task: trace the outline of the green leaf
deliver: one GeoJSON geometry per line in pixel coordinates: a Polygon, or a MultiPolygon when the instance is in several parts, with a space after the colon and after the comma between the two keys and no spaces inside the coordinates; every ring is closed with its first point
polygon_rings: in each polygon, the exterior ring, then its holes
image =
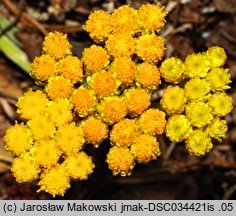
{"type": "Polygon", "coordinates": [[[31,68],[31,66],[27,56],[20,48],[9,39],[5,36],[1,36],[3,37],[0,37],[0,51],[2,51],[7,57],[8,58],[22,69],[26,72],[29,73],[31,68]]]}
{"type": "MultiPolygon", "coordinates": [[[[7,31],[7,37],[15,43],[16,45],[21,46],[21,43],[16,39],[15,34],[18,30],[17,28],[13,26],[14,27],[9,28],[11,29],[7,31]]],[[[8,21],[5,17],[0,14],[0,30],[2,30],[8,27],[9,26],[11,26],[11,22],[8,21]]]]}
{"type": "MultiPolygon", "coordinates": [[[[29,74],[31,67],[29,60],[26,54],[20,47],[20,43],[15,36],[15,31],[16,33],[17,29],[16,27],[11,28],[11,29],[1,36],[0,37],[0,51],[8,58],[17,65],[23,70],[29,74]]],[[[12,24],[6,19],[6,18],[1,15],[0,16],[0,29],[2,30],[6,28],[12,24]]]]}

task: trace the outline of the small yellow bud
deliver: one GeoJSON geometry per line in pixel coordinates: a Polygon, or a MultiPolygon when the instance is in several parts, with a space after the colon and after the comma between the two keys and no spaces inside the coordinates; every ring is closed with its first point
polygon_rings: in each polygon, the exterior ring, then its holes
{"type": "Polygon", "coordinates": [[[181,88],[177,86],[168,86],[165,90],[160,101],[161,107],[165,110],[168,115],[179,114],[183,112],[184,111],[185,101],[186,101],[184,93],[184,89],[181,88]]]}
{"type": "Polygon", "coordinates": [[[198,53],[194,53],[192,54],[187,56],[187,57],[184,64],[185,64],[185,70],[186,68],[185,75],[186,77],[193,78],[199,77],[202,78],[206,77],[208,70],[209,72],[210,67],[210,63],[204,54],[198,53]]]}
{"type": "Polygon", "coordinates": [[[105,97],[104,100],[101,101],[97,107],[98,112],[99,112],[102,119],[103,120],[108,123],[111,124],[113,124],[120,121],[125,117],[127,113],[127,109],[125,101],[121,98],[117,96],[113,96],[111,97],[105,97]]]}
{"type": "Polygon", "coordinates": [[[23,118],[28,120],[33,118],[38,115],[43,114],[46,112],[47,105],[48,103],[48,99],[46,95],[43,91],[39,90],[35,91],[32,91],[32,89],[29,89],[29,91],[25,93],[24,94],[24,95],[19,98],[17,103],[16,106],[18,107],[17,111],[21,116],[23,118]]]}
{"type": "Polygon", "coordinates": [[[151,108],[141,114],[137,122],[140,129],[143,133],[147,133],[153,136],[155,136],[163,133],[166,125],[165,114],[165,113],[157,109],[151,108]]]}
{"type": "Polygon", "coordinates": [[[106,161],[110,170],[111,170],[113,175],[117,175],[119,174],[122,176],[131,175],[132,170],[135,164],[133,156],[128,148],[113,146],[115,147],[110,148],[109,152],[108,152],[106,161]]]}
{"type": "Polygon", "coordinates": [[[212,149],[213,145],[209,136],[208,137],[208,133],[203,131],[199,129],[194,131],[193,131],[189,137],[186,142],[186,148],[189,152],[191,155],[200,156],[204,155],[210,151],[212,149]]]}
{"type": "Polygon", "coordinates": [[[146,34],[139,37],[136,42],[136,53],[141,60],[146,61],[152,63],[156,63],[161,60],[164,54],[165,49],[164,44],[164,39],[161,37],[154,34],[146,34]]]}
{"type": "Polygon", "coordinates": [[[48,117],[49,121],[54,123],[54,125],[59,126],[64,125],[62,124],[67,124],[71,122],[73,118],[72,109],[72,105],[70,101],[66,98],[67,99],[60,99],[52,101],[49,102],[47,111],[46,113],[48,117]]]}
{"type": "Polygon", "coordinates": [[[133,117],[137,116],[147,110],[151,103],[150,101],[151,97],[149,93],[143,89],[139,88],[141,89],[130,88],[124,92],[124,98],[126,102],[128,110],[129,115],[130,115],[133,117]]]}
{"type": "Polygon", "coordinates": [[[213,46],[211,47],[207,50],[206,55],[211,64],[211,67],[220,67],[224,65],[227,57],[225,52],[224,49],[218,46],[213,46]]]}
{"type": "Polygon", "coordinates": [[[92,161],[92,157],[87,155],[85,152],[78,152],[77,154],[71,155],[66,157],[64,162],[63,163],[64,167],[65,166],[68,173],[71,178],[79,180],[84,180],[88,179],[88,176],[92,173],[95,166],[92,161]]]}
{"type": "Polygon", "coordinates": [[[207,126],[206,130],[211,137],[217,139],[218,141],[222,141],[222,138],[224,138],[227,131],[228,130],[227,123],[226,121],[218,118],[216,118],[207,126]]]}
{"type": "Polygon", "coordinates": [[[81,127],[76,126],[75,122],[70,123],[72,124],[68,124],[58,128],[55,134],[55,136],[54,138],[58,147],[64,154],[69,155],[76,153],[80,150],[81,150],[83,146],[85,141],[83,136],[83,132],[81,128],[81,127]]]}
{"type": "Polygon", "coordinates": [[[81,62],[78,57],[74,56],[66,56],[66,57],[60,60],[59,62],[58,69],[59,73],[67,79],[71,81],[73,84],[78,82],[81,81],[82,81],[83,75],[82,63],[81,62]]]}
{"type": "Polygon", "coordinates": [[[124,34],[126,33],[129,34],[133,34],[137,31],[139,27],[138,20],[138,14],[136,10],[127,5],[123,5],[116,9],[114,11],[111,16],[111,20],[113,31],[113,32],[118,33],[116,32],[124,34]]]}
{"type": "Polygon", "coordinates": [[[201,100],[205,98],[205,95],[209,93],[211,89],[207,81],[203,79],[197,78],[193,78],[195,79],[191,79],[186,83],[184,88],[185,94],[190,100],[201,100]]]}
{"type": "Polygon", "coordinates": [[[133,55],[135,51],[135,40],[131,35],[125,34],[118,33],[110,35],[107,41],[105,46],[109,54],[114,57],[129,57],[133,55]]]}
{"type": "Polygon", "coordinates": [[[11,169],[13,175],[16,179],[17,182],[21,183],[26,182],[30,182],[36,180],[40,171],[38,164],[34,161],[32,157],[28,155],[22,155],[22,156],[14,158],[11,169]]]}
{"type": "Polygon", "coordinates": [[[96,96],[102,97],[112,95],[117,93],[117,89],[119,85],[119,82],[117,82],[115,75],[110,72],[108,72],[104,70],[100,71],[102,72],[97,72],[92,75],[91,79],[88,80],[88,84],[91,89],[98,95],[96,96]]]}
{"type": "Polygon", "coordinates": [[[55,131],[55,126],[52,122],[48,121],[48,119],[46,116],[42,115],[37,115],[31,120],[27,122],[27,124],[29,127],[33,136],[34,141],[35,140],[39,140],[48,138],[52,137],[55,131]]]}
{"type": "Polygon", "coordinates": [[[131,58],[125,57],[121,57],[119,58],[115,58],[110,67],[110,71],[114,73],[115,73],[116,77],[123,83],[121,84],[129,85],[127,84],[132,84],[134,80],[136,65],[135,67],[135,63],[131,58]]]}
{"type": "Polygon", "coordinates": [[[152,4],[146,3],[148,4],[144,4],[138,9],[139,18],[141,26],[144,30],[149,32],[158,31],[164,26],[165,22],[165,17],[167,14],[167,12],[163,12],[164,6],[162,7],[159,3],[157,4],[152,4]]]}
{"type": "Polygon", "coordinates": [[[159,84],[161,83],[160,78],[160,73],[158,69],[155,65],[144,62],[144,63],[139,64],[137,67],[135,79],[136,81],[136,85],[148,89],[153,90],[157,89],[159,84]]]}
{"type": "Polygon", "coordinates": [[[77,89],[73,91],[72,97],[71,99],[74,106],[74,110],[77,112],[80,117],[84,117],[95,110],[95,106],[97,102],[97,99],[94,92],[82,86],[77,89]]]}
{"type": "Polygon", "coordinates": [[[40,140],[36,142],[34,146],[31,150],[31,152],[30,152],[32,156],[39,165],[45,168],[49,168],[56,164],[58,161],[60,157],[62,152],[58,149],[57,145],[54,139],[43,139],[45,140],[40,140]]]}
{"type": "Polygon", "coordinates": [[[55,100],[53,99],[65,98],[69,97],[73,90],[73,86],[71,82],[67,79],[62,76],[54,76],[56,77],[51,77],[48,81],[48,83],[45,88],[45,90],[47,94],[50,99],[55,100]]]}
{"type": "Polygon", "coordinates": [[[36,57],[31,65],[32,69],[31,74],[33,78],[40,81],[44,81],[48,80],[51,76],[55,75],[57,71],[56,70],[56,61],[49,55],[41,55],[40,57],[36,57]]]}
{"type": "Polygon", "coordinates": [[[145,164],[151,161],[151,160],[155,160],[161,153],[160,154],[159,144],[156,140],[156,138],[147,134],[142,134],[136,139],[135,143],[131,145],[131,152],[134,156],[134,159],[140,163],[144,163],[145,164]]]}
{"type": "Polygon", "coordinates": [[[105,41],[108,37],[111,31],[112,31],[111,20],[110,14],[104,11],[100,10],[96,10],[90,14],[87,21],[86,22],[86,26],[85,24],[84,29],[88,32],[90,36],[96,43],[100,43],[105,41]]]}
{"type": "Polygon", "coordinates": [[[225,116],[230,113],[233,108],[233,101],[232,97],[223,92],[218,92],[220,93],[216,93],[211,96],[208,101],[209,106],[212,108],[212,112],[214,115],[222,117],[225,116]]]}
{"type": "Polygon", "coordinates": [[[122,120],[113,126],[111,131],[110,134],[110,140],[112,145],[115,145],[121,147],[128,147],[132,145],[138,136],[139,134],[138,130],[138,126],[136,124],[135,120],[131,119],[126,119],[122,120]]]}
{"type": "Polygon", "coordinates": [[[109,57],[106,50],[100,46],[94,45],[90,46],[92,47],[86,48],[85,48],[82,54],[82,60],[84,64],[86,72],[86,75],[91,75],[95,72],[97,72],[105,68],[109,63],[109,57]]]}
{"type": "Polygon", "coordinates": [[[185,115],[181,115],[177,114],[178,115],[173,115],[168,119],[166,127],[166,136],[173,142],[180,142],[188,138],[190,135],[192,131],[192,129],[189,121],[185,115]]]}
{"type": "Polygon", "coordinates": [[[15,125],[8,128],[5,135],[3,139],[5,144],[5,148],[9,151],[16,155],[19,155],[28,150],[29,150],[32,145],[32,141],[31,133],[28,127],[22,123],[21,124],[15,123],[15,125]]]}
{"type": "Polygon", "coordinates": [[[210,123],[213,118],[212,111],[210,107],[205,103],[201,102],[190,102],[186,107],[186,115],[188,119],[191,123],[193,126],[198,127],[203,127],[210,123]]]}
{"type": "Polygon", "coordinates": [[[231,83],[230,76],[229,72],[228,74],[229,69],[219,68],[212,68],[208,74],[207,73],[206,79],[210,85],[210,86],[213,91],[219,90],[221,90],[219,91],[228,89],[231,87],[227,84],[231,83]]]}
{"type": "Polygon", "coordinates": [[[43,52],[51,56],[55,59],[57,60],[62,58],[66,56],[67,55],[71,55],[71,46],[67,38],[67,35],[59,32],[50,32],[45,38],[43,44],[43,52]]]}
{"type": "Polygon", "coordinates": [[[167,82],[171,83],[176,84],[183,80],[183,75],[185,71],[185,67],[183,62],[179,59],[175,57],[171,57],[164,60],[161,65],[160,70],[161,75],[165,80],[167,82]]]}
{"type": "Polygon", "coordinates": [[[37,184],[41,187],[40,188],[38,191],[38,192],[43,191],[45,191],[49,193],[54,197],[57,195],[64,196],[65,193],[68,188],[70,188],[70,179],[68,174],[66,168],[58,164],[56,165],[50,169],[45,169],[42,174],[41,174],[39,183],[37,184]]]}
{"type": "Polygon", "coordinates": [[[86,143],[94,145],[95,148],[99,147],[99,146],[102,142],[104,140],[108,137],[108,128],[106,124],[102,121],[92,116],[91,116],[86,119],[87,120],[82,121],[81,125],[83,130],[84,136],[86,143]]]}

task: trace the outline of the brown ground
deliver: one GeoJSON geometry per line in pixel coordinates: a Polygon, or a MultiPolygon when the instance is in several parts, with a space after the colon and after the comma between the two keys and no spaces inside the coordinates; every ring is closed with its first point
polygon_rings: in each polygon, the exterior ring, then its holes
{"type": "MultiPolygon", "coordinates": [[[[88,181],[73,183],[63,199],[236,199],[236,108],[226,117],[229,124],[229,130],[226,137],[222,143],[216,143],[214,148],[207,156],[200,158],[189,156],[181,143],[176,145],[172,144],[164,137],[160,137],[162,156],[157,160],[146,165],[137,165],[131,177],[113,177],[103,161],[108,150],[108,144],[104,143],[99,151],[88,149],[89,153],[94,156],[94,161],[97,168],[88,181]]],[[[234,99],[236,104],[236,87],[235,83],[236,75],[236,0],[177,0],[173,1],[163,0],[162,4],[166,5],[169,11],[166,27],[162,32],[166,39],[167,49],[166,56],[177,56],[183,59],[190,53],[204,51],[211,45],[218,45],[224,47],[228,55],[227,65],[230,69],[233,81],[228,92],[234,99]]],[[[73,46],[73,54],[80,56],[83,49],[91,44],[91,40],[81,27],[92,10],[101,8],[110,11],[123,4],[129,3],[132,7],[137,8],[143,3],[154,1],[136,0],[109,0],[105,1],[99,0],[84,1],[74,0],[19,1],[9,0],[2,0],[0,4],[0,13],[8,18],[13,24],[18,26],[17,38],[21,41],[23,48],[31,61],[40,53],[41,43],[45,34],[49,31],[58,30],[68,33],[69,39],[73,46]]],[[[0,199],[50,199],[51,197],[44,193],[36,193],[37,188],[36,184],[17,184],[11,175],[10,168],[12,157],[3,148],[2,138],[7,128],[19,118],[16,114],[14,105],[18,98],[30,87],[34,86],[34,81],[0,52],[0,199]]]]}

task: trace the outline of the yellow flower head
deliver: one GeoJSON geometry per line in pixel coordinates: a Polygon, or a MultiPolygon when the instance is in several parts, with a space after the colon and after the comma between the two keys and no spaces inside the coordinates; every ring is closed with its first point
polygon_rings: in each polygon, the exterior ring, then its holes
{"type": "Polygon", "coordinates": [[[198,130],[193,131],[189,137],[186,141],[186,148],[191,155],[200,156],[204,155],[210,151],[212,149],[213,145],[212,145],[210,137],[209,137],[207,132],[201,131],[203,130],[198,129],[198,130]]]}
{"type": "Polygon", "coordinates": [[[184,111],[185,101],[184,89],[181,88],[177,86],[168,86],[165,90],[160,101],[161,107],[165,110],[168,115],[179,114],[183,112],[184,111]]]}
{"type": "Polygon", "coordinates": [[[56,130],[55,137],[54,136],[57,145],[62,152],[67,155],[72,155],[70,154],[76,153],[80,150],[81,150],[85,141],[83,136],[83,132],[81,128],[81,127],[76,126],[75,122],[70,123],[72,124],[68,124],[61,127],[56,130]]]}
{"type": "Polygon", "coordinates": [[[56,99],[63,98],[67,98],[72,93],[73,87],[72,83],[67,79],[62,76],[55,76],[50,78],[47,85],[46,86],[45,90],[49,98],[53,100],[56,99]]]}
{"type": "Polygon", "coordinates": [[[87,120],[82,121],[82,123],[81,125],[83,130],[85,141],[90,144],[94,145],[95,148],[99,147],[99,146],[102,142],[104,140],[108,137],[108,128],[106,124],[102,121],[92,116],[91,116],[86,119],[87,120]]]}
{"type": "Polygon", "coordinates": [[[134,159],[140,163],[144,163],[145,164],[151,161],[151,160],[155,160],[161,153],[159,148],[159,144],[156,140],[156,138],[147,134],[142,134],[136,139],[135,143],[131,145],[131,152],[134,156],[134,159]]]}
{"type": "Polygon", "coordinates": [[[210,67],[210,63],[204,54],[198,53],[194,53],[192,54],[187,56],[187,57],[184,64],[185,64],[185,70],[186,68],[185,75],[186,77],[193,78],[199,77],[202,78],[206,77],[208,70],[209,72],[210,67]]]}
{"type": "Polygon", "coordinates": [[[111,31],[112,31],[111,20],[110,14],[104,11],[100,10],[95,10],[97,11],[92,12],[89,16],[85,26],[84,25],[84,29],[88,32],[90,36],[96,43],[100,43],[105,41],[108,37],[111,31]]]}
{"type": "Polygon", "coordinates": [[[21,117],[28,120],[33,118],[38,115],[43,114],[45,113],[48,101],[46,94],[43,93],[43,91],[39,90],[33,92],[32,89],[29,89],[29,91],[25,93],[24,94],[24,95],[19,98],[17,103],[16,106],[18,107],[17,112],[18,113],[22,116],[21,117]]]}
{"type": "Polygon", "coordinates": [[[70,101],[66,98],[67,99],[60,99],[52,101],[49,102],[48,108],[46,113],[48,117],[49,121],[53,122],[55,126],[60,126],[64,124],[66,124],[72,121],[73,117],[72,110],[72,105],[70,101]]]}
{"type": "Polygon", "coordinates": [[[36,79],[37,80],[41,81],[45,81],[49,79],[52,76],[56,74],[56,61],[49,55],[42,55],[40,56],[35,58],[32,64],[31,65],[31,69],[32,67],[31,73],[32,77],[36,79]]]}
{"type": "Polygon", "coordinates": [[[152,4],[146,3],[148,4],[143,4],[139,9],[138,11],[140,23],[144,31],[150,32],[159,31],[164,26],[165,22],[165,17],[167,14],[167,12],[163,12],[164,6],[163,7],[159,4],[152,4]]]}
{"type": "Polygon", "coordinates": [[[92,157],[87,155],[85,152],[79,152],[79,153],[66,157],[66,158],[63,164],[65,166],[68,173],[71,178],[81,180],[87,180],[90,174],[92,173],[95,166],[92,161],[92,157]]]}
{"type": "Polygon", "coordinates": [[[67,35],[59,32],[50,32],[45,38],[43,44],[43,52],[51,56],[55,59],[60,59],[66,56],[67,55],[71,55],[71,46],[67,38],[67,35]]]}
{"type": "Polygon", "coordinates": [[[106,44],[105,46],[109,54],[114,57],[129,57],[134,54],[135,50],[135,40],[131,35],[125,34],[117,33],[109,36],[108,41],[107,39],[106,44]]]}
{"type": "Polygon", "coordinates": [[[131,58],[127,57],[121,57],[119,58],[115,58],[113,62],[112,63],[110,68],[111,72],[115,73],[117,78],[118,79],[123,83],[121,84],[129,85],[127,84],[132,84],[134,79],[135,73],[135,63],[131,58]]]}
{"type": "Polygon", "coordinates": [[[224,138],[227,131],[228,130],[227,123],[226,121],[219,118],[215,118],[207,127],[206,130],[211,137],[217,139],[218,141],[222,141],[222,138],[224,138]]]}
{"type": "Polygon", "coordinates": [[[74,109],[78,114],[80,117],[84,117],[88,115],[90,113],[94,111],[97,100],[94,92],[93,91],[83,87],[82,85],[81,87],[80,87],[73,92],[72,97],[72,104],[74,105],[74,109]]]}
{"type": "Polygon", "coordinates": [[[165,49],[164,44],[164,39],[161,37],[154,34],[146,34],[139,37],[136,42],[136,53],[141,60],[146,61],[152,63],[156,63],[161,60],[164,54],[165,49]]]}
{"type": "Polygon", "coordinates": [[[171,58],[166,58],[162,63],[160,69],[161,76],[163,77],[166,82],[172,83],[176,84],[183,80],[183,75],[185,71],[185,67],[183,62],[178,58],[174,57],[169,57],[171,58]]]}
{"type": "Polygon", "coordinates": [[[211,64],[211,67],[220,67],[224,65],[227,57],[225,52],[224,49],[218,46],[213,46],[211,47],[207,50],[206,55],[211,64]]]}
{"type": "Polygon", "coordinates": [[[110,133],[110,140],[112,145],[115,145],[121,147],[129,147],[135,141],[139,134],[138,130],[138,126],[136,124],[135,120],[131,119],[123,119],[118,123],[114,125],[110,133]]]}
{"type": "Polygon", "coordinates": [[[233,108],[233,101],[232,97],[223,92],[219,92],[212,95],[209,99],[208,103],[212,110],[213,115],[220,116],[225,116],[230,113],[233,108]]]}
{"type": "Polygon", "coordinates": [[[106,67],[109,63],[109,55],[108,55],[106,50],[100,46],[94,45],[90,46],[92,47],[86,48],[85,48],[82,54],[82,60],[85,66],[86,74],[89,75],[93,74],[93,73],[101,70],[106,67]]]}
{"type": "Polygon", "coordinates": [[[229,72],[228,74],[229,69],[219,68],[212,68],[208,74],[207,73],[206,79],[210,85],[210,86],[213,91],[220,90],[225,90],[230,88],[231,87],[227,84],[231,83],[230,76],[229,72]]]}
{"type": "Polygon", "coordinates": [[[112,171],[112,173],[114,176],[119,174],[122,176],[131,175],[133,167],[135,166],[134,157],[131,153],[129,149],[128,148],[113,146],[115,147],[110,148],[109,152],[108,152],[106,161],[110,170],[112,171]]]}
{"type": "Polygon", "coordinates": [[[66,56],[66,57],[60,60],[59,63],[58,69],[59,73],[67,79],[69,80],[73,83],[77,83],[78,81],[82,81],[83,75],[83,71],[82,64],[78,57],[74,56],[66,56]]]}
{"type": "Polygon", "coordinates": [[[205,95],[209,93],[211,89],[208,83],[205,79],[195,78],[193,79],[191,79],[186,83],[184,88],[185,94],[188,98],[188,99],[193,100],[200,100],[204,99],[205,95]]]}
{"type": "Polygon", "coordinates": [[[58,161],[60,157],[62,152],[58,149],[57,145],[54,139],[46,139],[42,140],[36,141],[34,146],[31,150],[31,154],[35,161],[41,166],[45,168],[49,168],[56,164],[58,161]]]}
{"type": "Polygon", "coordinates": [[[133,117],[137,116],[147,110],[151,103],[150,102],[151,97],[150,94],[143,89],[138,89],[133,88],[126,90],[124,94],[124,98],[126,102],[128,110],[128,113],[133,117]]]}
{"type": "Polygon", "coordinates": [[[210,107],[205,103],[201,102],[190,102],[186,107],[186,115],[191,124],[196,127],[203,127],[210,123],[213,118],[212,111],[210,107]]]}
{"type": "Polygon", "coordinates": [[[63,196],[68,188],[70,188],[70,179],[68,174],[66,168],[61,165],[58,164],[50,169],[45,169],[43,173],[41,174],[39,183],[37,184],[41,187],[40,188],[38,191],[38,192],[43,191],[45,191],[49,193],[55,197],[56,195],[63,196]]]}
{"type": "Polygon", "coordinates": [[[153,90],[157,89],[158,85],[161,83],[160,78],[160,73],[158,69],[155,65],[144,62],[144,63],[139,64],[137,67],[135,78],[137,86],[141,86],[144,88],[148,89],[153,90]]]}
{"type": "Polygon", "coordinates": [[[27,155],[22,155],[19,157],[14,158],[13,162],[12,163],[11,171],[17,182],[21,183],[26,182],[30,182],[36,180],[40,171],[38,164],[33,160],[33,158],[27,155]]]}
{"type": "Polygon", "coordinates": [[[117,82],[115,75],[110,72],[108,72],[104,70],[100,71],[102,72],[97,72],[93,74],[90,80],[88,80],[88,84],[89,86],[97,95],[98,96],[102,97],[110,95],[117,93],[117,89],[119,85],[119,82],[117,82]]]}
{"type": "Polygon", "coordinates": [[[5,148],[9,151],[16,155],[19,155],[26,151],[30,149],[33,139],[32,141],[31,133],[28,127],[26,126],[22,123],[21,124],[15,123],[15,125],[8,128],[5,135],[3,139],[5,144],[5,148]]]}
{"type": "Polygon", "coordinates": [[[185,115],[181,115],[178,114],[174,115],[173,115],[168,119],[166,127],[166,136],[173,142],[180,142],[188,138],[190,135],[192,131],[192,129],[189,121],[185,115]]]}
{"type": "Polygon", "coordinates": [[[149,109],[140,115],[140,117],[138,120],[138,125],[140,129],[143,133],[147,133],[153,136],[155,136],[163,133],[166,125],[165,114],[165,113],[157,109],[151,108],[149,109]]]}
{"type": "Polygon", "coordinates": [[[55,126],[52,122],[48,121],[48,119],[46,116],[42,115],[38,115],[33,118],[33,119],[28,122],[27,123],[27,124],[29,127],[33,136],[34,141],[35,140],[39,140],[52,137],[55,131],[55,126]]]}
{"type": "Polygon", "coordinates": [[[113,32],[118,33],[116,32],[124,34],[126,33],[129,34],[133,34],[137,31],[139,27],[138,18],[138,14],[136,10],[127,5],[122,5],[124,6],[121,6],[117,9],[115,9],[111,16],[111,20],[113,31],[113,32]]]}
{"type": "Polygon", "coordinates": [[[110,124],[112,124],[116,123],[120,121],[125,117],[127,113],[127,109],[125,101],[121,98],[117,96],[112,96],[110,97],[105,97],[104,100],[101,101],[97,108],[98,112],[99,112],[102,119],[104,121],[110,124]]]}

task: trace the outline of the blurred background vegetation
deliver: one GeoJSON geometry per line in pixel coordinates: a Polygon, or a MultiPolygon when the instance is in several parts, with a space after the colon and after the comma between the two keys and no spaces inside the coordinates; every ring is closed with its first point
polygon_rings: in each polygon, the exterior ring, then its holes
{"type": "MultiPolygon", "coordinates": [[[[14,105],[18,97],[31,87],[36,88],[33,80],[28,74],[30,67],[30,62],[41,53],[41,44],[45,35],[49,32],[57,30],[68,34],[69,39],[73,46],[73,54],[80,57],[83,49],[91,45],[92,41],[82,27],[92,10],[101,9],[111,12],[120,5],[128,4],[137,10],[143,4],[149,2],[159,2],[165,6],[168,13],[166,27],[160,32],[166,39],[166,57],[176,56],[184,60],[187,55],[193,52],[205,51],[209,46],[216,45],[223,47],[226,51],[228,58],[225,67],[229,68],[232,79],[231,88],[228,92],[233,98],[235,106],[236,100],[236,33],[235,29],[236,23],[236,0],[169,0],[157,1],[135,0],[86,0],[82,1],[76,0],[0,0],[0,7],[0,199],[52,199],[45,193],[36,193],[37,187],[35,183],[23,184],[17,184],[12,176],[10,171],[12,156],[4,150],[2,139],[7,128],[17,120],[20,120],[14,105]]],[[[87,182],[74,182],[63,198],[55,197],[59,199],[236,199],[236,109],[234,108],[231,114],[226,117],[230,129],[222,143],[215,143],[215,147],[206,156],[198,158],[193,156],[189,156],[182,143],[174,144],[163,136],[158,138],[161,146],[162,156],[149,164],[136,166],[131,177],[113,177],[104,162],[108,148],[108,143],[104,143],[97,152],[88,147],[87,152],[93,156],[96,169],[87,182]]]]}

